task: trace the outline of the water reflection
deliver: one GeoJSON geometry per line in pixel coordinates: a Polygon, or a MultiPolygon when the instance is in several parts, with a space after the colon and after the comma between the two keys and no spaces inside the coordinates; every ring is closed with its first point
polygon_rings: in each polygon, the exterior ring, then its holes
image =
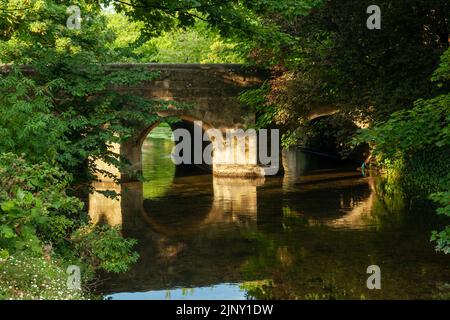
{"type": "Polygon", "coordinates": [[[239,284],[220,284],[206,287],[192,288],[184,288],[164,290],[160,290],[137,293],[126,293],[128,292],[112,294],[105,297],[106,299],[129,300],[164,300],[168,299],[181,300],[199,299],[204,300],[246,300],[248,297],[246,290],[242,288],[239,284]]]}
{"type": "Polygon", "coordinates": [[[113,191],[120,194],[120,187],[118,184],[106,182],[98,182],[94,184],[95,193],[90,194],[89,199],[89,214],[92,222],[96,224],[101,223],[106,223],[113,226],[122,225],[122,212],[121,199],[119,198],[108,197],[104,192],[113,191]]]}
{"type": "MultiPolygon", "coordinates": [[[[431,298],[439,293],[439,288],[450,280],[449,257],[436,254],[428,240],[433,224],[434,214],[408,211],[396,201],[389,202],[376,196],[377,180],[373,178],[362,178],[359,173],[347,168],[336,169],[336,163],[331,162],[318,168],[298,163],[282,177],[272,177],[265,180],[222,179],[204,175],[176,177],[168,180],[168,175],[152,175],[150,165],[145,168],[153,181],[115,186],[122,194],[121,200],[110,200],[99,194],[91,195],[90,213],[94,220],[121,225],[125,235],[138,239],[139,262],[126,274],[109,278],[101,289],[105,296],[114,299],[238,299],[242,298],[273,299],[374,299],[381,298],[392,299],[431,298]],[[366,267],[376,263],[382,268],[382,290],[371,291],[366,288],[366,267]],[[154,185],[158,192],[150,190],[154,185]]],[[[290,161],[308,162],[307,156],[299,156],[295,150],[290,161]]],[[[98,185],[101,190],[112,186],[98,185]]],[[[144,158],[144,163],[157,163],[144,158]]],[[[150,148],[147,157],[153,157],[150,148]]],[[[162,172],[161,163],[156,169],[162,172]]]]}
{"type": "Polygon", "coordinates": [[[168,190],[175,175],[175,167],[172,163],[170,155],[174,142],[170,139],[172,131],[168,125],[159,125],[151,131],[151,138],[145,140],[142,147],[143,159],[143,166],[145,169],[143,170],[144,186],[144,198],[154,198],[165,194],[168,190]]]}

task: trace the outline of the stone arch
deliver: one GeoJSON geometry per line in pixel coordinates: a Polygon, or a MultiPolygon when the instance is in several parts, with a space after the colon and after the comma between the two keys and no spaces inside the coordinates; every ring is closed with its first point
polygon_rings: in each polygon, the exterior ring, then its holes
{"type": "MultiPolygon", "coordinates": [[[[141,128],[137,130],[136,138],[133,139],[136,144],[139,148],[141,148],[143,143],[152,130],[162,123],[160,122],[162,121],[158,121],[145,128],[141,128]]],[[[190,123],[198,122],[202,122],[202,127],[203,131],[207,132],[207,130],[212,129],[213,129],[213,126],[207,122],[196,117],[189,115],[185,114],[187,115],[179,115],[178,117],[183,121],[192,122],[190,123]]]]}
{"type": "MultiPolygon", "coordinates": [[[[323,106],[321,107],[317,107],[315,108],[308,114],[307,119],[310,122],[318,119],[323,117],[332,116],[340,112],[341,111],[339,107],[335,106],[323,106]]],[[[362,129],[368,127],[368,124],[361,121],[356,120],[352,122],[357,126],[357,127],[362,129]]]]}
{"type": "Polygon", "coordinates": [[[308,115],[307,119],[309,120],[307,121],[312,121],[318,118],[329,116],[333,115],[339,112],[341,110],[336,106],[331,105],[329,106],[323,106],[314,108],[308,115]]]}
{"type": "MultiPolygon", "coordinates": [[[[120,149],[120,155],[124,158],[129,162],[129,166],[126,171],[121,174],[121,179],[123,182],[136,181],[138,176],[142,175],[142,146],[149,133],[156,127],[161,124],[161,121],[158,121],[148,126],[138,128],[135,132],[135,135],[126,141],[121,144],[120,149]]],[[[202,122],[202,131],[207,132],[208,129],[214,128],[210,124],[190,115],[179,115],[178,117],[182,120],[193,124],[193,126],[195,122],[202,122]]]]}
{"type": "MultiPolygon", "coordinates": [[[[339,108],[334,108],[330,107],[328,108],[319,108],[309,115],[307,123],[305,127],[312,125],[323,120],[328,121],[334,121],[348,130],[347,135],[340,142],[348,141],[353,136],[352,131],[355,132],[359,129],[367,128],[368,124],[364,122],[353,119],[350,119],[344,116],[339,108]]],[[[328,140],[324,140],[321,132],[320,131],[310,137],[315,145],[319,143],[320,146],[313,147],[310,151],[315,149],[318,147],[317,151],[336,157],[339,157],[339,146],[335,143],[326,145],[328,140]]],[[[367,144],[362,144],[348,153],[344,159],[357,163],[361,163],[366,158],[369,151],[367,144]]],[[[338,128],[334,132],[339,132],[338,128]]]]}

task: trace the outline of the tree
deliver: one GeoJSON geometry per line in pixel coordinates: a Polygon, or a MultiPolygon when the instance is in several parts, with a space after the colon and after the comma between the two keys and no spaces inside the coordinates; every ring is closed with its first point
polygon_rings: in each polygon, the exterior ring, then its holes
{"type": "MultiPolygon", "coordinates": [[[[278,56],[275,60],[279,64],[274,69],[276,76],[271,82],[271,90],[267,96],[267,105],[275,105],[278,109],[275,120],[293,130],[298,127],[299,123],[311,109],[321,105],[330,105],[339,107],[344,115],[351,120],[371,123],[388,118],[391,113],[408,107],[419,98],[427,98],[436,94],[441,90],[429,84],[429,78],[439,63],[439,57],[448,47],[449,23],[450,8],[447,1],[405,1],[377,1],[381,9],[382,30],[370,30],[365,26],[368,15],[365,10],[372,2],[347,0],[344,1],[323,1],[322,5],[312,8],[307,16],[286,22],[281,17],[276,20],[284,32],[290,35],[292,40],[278,56]]],[[[263,60],[268,61],[267,55],[275,55],[278,51],[269,47],[259,53],[263,60]]]]}
{"type": "Polygon", "coordinates": [[[2,64],[0,75],[0,130],[3,139],[0,144],[0,297],[37,298],[42,297],[61,298],[57,290],[46,289],[39,292],[30,287],[35,276],[45,274],[42,281],[58,282],[57,288],[65,287],[65,269],[69,263],[82,266],[85,281],[91,279],[94,270],[100,268],[110,272],[122,272],[138,259],[132,248],[135,242],[123,238],[117,228],[91,226],[81,200],[72,197],[75,188],[88,185],[97,171],[94,163],[97,158],[118,166],[122,164],[120,157],[107,149],[110,142],[120,142],[131,134],[134,122],[151,123],[158,120],[155,111],[165,108],[166,104],[116,92],[115,87],[133,84],[154,79],[158,74],[138,70],[124,71],[112,69],[106,64],[118,56],[107,45],[115,36],[106,26],[106,19],[101,13],[98,3],[78,1],[83,18],[80,31],[66,27],[68,1],[38,0],[27,1],[23,0],[5,1],[0,2],[0,60],[2,64]],[[43,267],[37,269],[34,263],[43,267]]]}
{"type": "MultiPolygon", "coordinates": [[[[393,113],[387,121],[380,123],[374,127],[362,131],[355,143],[362,141],[371,142],[374,147],[373,153],[379,164],[396,176],[399,183],[408,195],[428,193],[431,199],[441,206],[437,209],[438,214],[450,217],[449,199],[450,195],[450,162],[448,158],[450,147],[450,48],[442,56],[440,65],[433,75],[432,79],[445,93],[429,99],[420,99],[415,102],[413,108],[393,113]]],[[[450,226],[447,226],[442,232],[433,232],[432,240],[436,241],[436,250],[450,254],[450,226]]]]}
{"type": "Polygon", "coordinates": [[[58,1],[49,0],[44,3],[40,1],[18,1],[2,5],[10,23],[0,40],[0,61],[14,66],[7,68],[1,77],[1,86],[2,118],[13,120],[2,122],[2,130],[8,139],[2,143],[2,152],[20,150],[32,161],[44,160],[57,163],[66,170],[74,173],[77,182],[89,182],[98,170],[95,165],[96,159],[101,159],[108,163],[118,166],[122,163],[120,157],[109,150],[110,143],[123,141],[132,134],[133,123],[140,122],[149,124],[159,120],[156,111],[167,107],[167,103],[148,100],[135,96],[120,93],[115,88],[155,79],[157,74],[139,70],[124,71],[109,68],[107,62],[113,62],[117,55],[107,44],[114,39],[114,33],[106,27],[106,19],[101,13],[99,5],[83,1],[78,2],[83,18],[80,30],[72,30],[66,27],[67,13],[67,5],[58,1]],[[36,152],[40,149],[49,149],[44,152],[36,152]],[[13,11],[18,5],[22,10],[13,11]],[[28,65],[24,70],[21,66],[28,65]]]}
{"type": "Polygon", "coordinates": [[[210,28],[206,22],[199,20],[192,26],[188,27],[180,27],[164,32],[160,35],[152,38],[146,41],[141,41],[141,31],[144,25],[140,22],[132,22],[124,15],[120,13],[113,13],[111,14],[106,14],[108,21],[108,26],[114,31],[117,36],[114,42],[110,45],[116,53],[120,53],[120,57],[116,58],[117,62],[172,63],[241,63],[245,62],[245,52],[241,52],[236,43],[228,39],[224,39],[217,30],[210,28]]]}

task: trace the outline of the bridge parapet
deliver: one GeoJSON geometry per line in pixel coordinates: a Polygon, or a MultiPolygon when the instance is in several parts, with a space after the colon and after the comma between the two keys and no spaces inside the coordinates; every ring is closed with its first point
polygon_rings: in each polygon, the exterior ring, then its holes
{"type": "Polygon", "coordinates": [[[251,114],[250,110],[239,102],[238,95],[245,90],[260,86],[264,80],[266,76],[263,72],[236,64],[115,64],[109,66],[113,69],[122,69],[145,68],[150,71],[157,71],[160,75],[156,80],[134,86],[116,88],[121,91],[138,95],[151,99],[171,100],[193,104],[193,109],[179,112],[178,115],[190,116],[206,123],[216,128],[225,127],[243,127],[254,122],[254,118],[251,114]]]}

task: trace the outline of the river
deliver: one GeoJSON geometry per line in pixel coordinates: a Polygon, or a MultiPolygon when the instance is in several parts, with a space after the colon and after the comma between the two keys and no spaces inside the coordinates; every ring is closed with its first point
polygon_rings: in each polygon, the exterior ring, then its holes
{"type": "Polygon", "coordinates": [[[105,299],[429,299],[450,297],[450,256],[436,253],[429,240],[431,231],[441,227],[436,215],[425,207],[411,206],[398,197],[379,197],[376,192],[383,180],[376,177],[363,177],[355,168],[339,161],[293,149],[283,154],[287,169],[284,176],[253,180],[216,178],[208,174],[192,175],[177,172],[169,156],[172,146],[163,129],[156,130],[148,137],[143,147],[143,162],[145,182],[124,184],[119,187],[101,183],[96,185],[97,189],[118,189],[123,196],[118,200],[108,199],[97,193],[90,197],[90,212],[94,220],[122,226],[124,235],[138,240],[139,261],[126,274],[105,276],[99,290],[105,299]],[[381,270],[381,289],[369,290],[366,283],[368,277],[367,268],[376,264],[381,270]]]}

